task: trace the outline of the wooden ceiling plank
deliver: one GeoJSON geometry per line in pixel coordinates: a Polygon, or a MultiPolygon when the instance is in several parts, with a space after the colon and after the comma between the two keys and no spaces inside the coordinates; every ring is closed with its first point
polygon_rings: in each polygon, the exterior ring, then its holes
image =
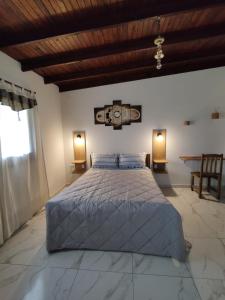
{"type": "Polygon", "coordinates": [[[15,35],[7,35],[7,33],[2,32],[2,37],[0,43],[0,48],[21,44],[29,43],[53,37],[86,31],[94,30],[106,27],[138,20],[141,20],[159,15],[175,14],[181,12],[191,10],[202,9],[208,7],[225,4],[225,0],[184,0],[182,1],[167,1],[159,2],[158,5],[141,5],[141,1],[130,1],[127,5],[121,6],[120,10],[116,14],[117,3],[111,5],[106,11],[106,7],[94,9],[94,8],[90,9],[80,17],[78,15],[75,17],[61,19],[53,26],[40,28],[40,30],[36,30],[29,33],[24,34],[24,32],[18,33],[15,35]]]}
{"type": "Polygon", "coordinates": [[[69,10],[72,14],[72,12],[74,9],[72,3],[71,4],[70,0],[67,0],[64,4],[66,5],[68,12],[69,10]]]}
{"type": "MultiPolygon", "coordinates": [[[[24,5],[24,3],[19,0],[12,0],[10,4],[11,6],[12,4],[12,9],[17,13],[19,13],[23,15],[23,21],[24,19],[30,21],[32,20],[32,17],[30,13],[29,8],[26,7],[26,5],[24,5]]],[[[33,11],[33,16],[35,13],[35,17],[41,17],[40,15],[38,16],[36,13],[36,11],[33,11]]]]}
{"type": "Polygon", "coordinates": [[[38,6],[39,4],[42,8],[43,6],[44,11],[47,12],[47,16],[48,14],[51,19],[52,19],[56,13],[56,12],[53,5],[52,5],[51,1],[45,1],[44,4],[42,0],[38,0],[38,6]]]}
{"type": "Polygon", "coordinates": [[[164,68],[160,70],[155,70],[157,69],[151,67],[147,70],[141,70],[141,72],[136,72],[108,77],[104,76],[104,77],[74,82],[70,82],[65,84],[58,84],[60,93],[67,91],[87,88],[99,86],[124,82],[133,81],[137,80],[170,75],[175,74],[190,72],[194,71],[207,69],[220,67],[225,65],[225,56],[222,58],[217,59],[215,57],[211,60],[207,59],[200,62],[198,59],[197,63],[194,59],[188,62],[189,63],[183,62],[176,64],[172,63],[164,66],[164,68]]]}
{"type": "Polygon", "coordinates": [[[2,23],[7,25],[4,25],[10,28],[10,29],[14,29],[15,24],[14,21],[19,19],[22,24],[24,23],[24,14],[19,10],[21,9],[15,9],[14,4],[9,1],[8,1],[4,3],[1,0],[0,2],[0,6],[1,20],[4,19],[5,19],[4,23],[2,23]],[[11,22],[9,22],[9,15],[10,17],[11,22]],[[5,9],[6,11],[8,13],[5,13],[5,9]]]}
{"type": "MultiPolygon", "coordinates": [[[[44,77],[44,81],[46,84],[51,83],[57,83],[61,82],[66,81],[91,77],[96,76],[100,76],[105,74],[114,73],[126,70],[140,69],[148,67],[155,68],[156,62],[153,56],[151,59],[144,59],[136,61],[104,67],[99,68],[95,69],[95,68],[84,70],[73,72],[68,72],[64,74],[63,73],[44,77]]],[[[224,56],[225,54],[225,49],[219,49],[217,50],[209,49],[207,50],[201,51],[194,54],[192,53],[188,53],[170,56],[165,58],[163,62],[163,66],[172,63],[177,63],[191,61],[199,59],[204,59],[208,58],[210,59],[215,56],[215,57],[224,56]]]]}
{"type": "MultiPolygon", "coordinates": [[[[37,4],[32,1],[30,1],[29,5],[26,5],[23,1],[19,0],[15,1],[13,1],[14,5],[16,5],[17,8],[16,11],[20,10],[24,15],[25,17],[28,21],[32,21],[34,18],[38,21],[36,21],[36,26],[34,27],[38,28],[40,26],[43,21],[43,15],[41,11],[37,6],[37,4]]],[[[35,30],[37,30],[36,28],[35,30]]]]}
{"type": "Polygon", "coordinates": [[[67,6],[66,5],[66,1],[55,1],[55,2],[57,5],[60,12],[61,13],[65,14],[65,13],[69,12],[67,6]]]}
{"type": "MultiPolygon", "coordinates": [[[[86,48],[74,51],[70,51],[60,54],[29,59],[23,60],[21,62],[21,66],[23,71],[27,71],[40,68],[74,62],[89,59],[97,58],[110,55],[145,49],[155,49],[153,42],[155,35],[150,36],[133,40],[125,41],[118,43],[95,47],[86,48]]],[[[164,46],[187,42],[216,36],[225,35],[225,24],[217,24],[213,26],[205,26],[201,28],[197,28],[188,30],[166,33],[163,35],[165,38],[165,42],[164,46]]]]}
{"type": "MultiPolygon", "coordinates": [[[[34,0],[32,1],[30,0],[29,5],[25,5],[28,6],[29,8],[29,6],[38,13],[41,20],[45,20],[43,19],[50,20],[51,22],[53,10],[50,10],[49,12],[49,8],[48,3],[51,1],[39,0],[34,0]]],[[[24,2],[24,0],[22,0],[20,1],[24,2]]]]}

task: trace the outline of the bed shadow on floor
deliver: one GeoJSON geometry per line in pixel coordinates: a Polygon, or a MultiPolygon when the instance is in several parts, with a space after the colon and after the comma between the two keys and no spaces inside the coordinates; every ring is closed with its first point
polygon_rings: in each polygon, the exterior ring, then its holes
{"type": "Polygon", "coordinates": [[[162,192],[165,197],[177,197],[178,195],[172,187],[170,188],[161,188],[162,192]]]}

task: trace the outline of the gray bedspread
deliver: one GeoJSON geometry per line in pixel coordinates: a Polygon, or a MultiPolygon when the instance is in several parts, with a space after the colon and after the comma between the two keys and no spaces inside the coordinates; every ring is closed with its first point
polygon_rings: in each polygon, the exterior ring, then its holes
{"type": "Polygon", "coordinates": [[[46,205],[47,231],[47,248],[49,252],[64,249],[89,249],[119,251],[125,251],[163,256],[171,256],[181,261],[185,260],[185,241],[183,236],[182,221],[180,215],[172,205],[163,195],[156,183],[151,171],[147,169],[136,169],[124,170],[116,169],[112,170],[104,169],[90,169],[73,184],[62,192],[50,200],[46,205]]]}

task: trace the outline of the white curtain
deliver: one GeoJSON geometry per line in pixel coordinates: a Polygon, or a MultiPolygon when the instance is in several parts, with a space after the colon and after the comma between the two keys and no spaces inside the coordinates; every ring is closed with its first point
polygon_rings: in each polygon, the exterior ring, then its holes
{"type": "MultiPolygon", "coordinates": [[[[37,104],[29,109],[23,109],[18,112],[12,110],[11,106],[0,105],[0,244],[10,237],[18,228],[32,217],[45,203],[49,196],[46,173],[43,154],[39,124],[38,119],[37,104]]],[[[23,91],[19,90],[20,96],[23,91]]],[[[15,86],[12,92],[15,93],[15,86]]],[[[4,103],[0,101],[1,105],[4,103]]]]}

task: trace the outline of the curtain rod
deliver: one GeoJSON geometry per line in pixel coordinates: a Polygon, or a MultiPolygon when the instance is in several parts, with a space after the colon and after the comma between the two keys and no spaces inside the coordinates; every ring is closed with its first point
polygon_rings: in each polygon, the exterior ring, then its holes
{"type": "Polygon", "coordinates": [[[31,93],[37,94],[35,93],[37,92],[34,92],[28,89],[24,88],[21,86],[13,83],[9,81],[2,78],[0,78],[0,80],[2,80],[11,85],[14,85],[18,88],[22,90],[23,89],[31,93]]]}

